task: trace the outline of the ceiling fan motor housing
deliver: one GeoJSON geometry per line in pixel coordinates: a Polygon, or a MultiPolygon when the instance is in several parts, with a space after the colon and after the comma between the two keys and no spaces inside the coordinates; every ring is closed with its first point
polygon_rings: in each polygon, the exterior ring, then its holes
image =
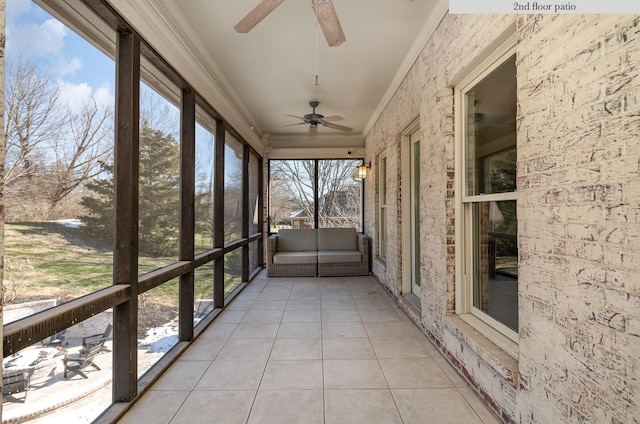
{"type": "Polygon", "coordinates": [[[313,109],[313,113],[304,115],[304,121],[310,124],[316,128],[317,124],[325,117],[323,115],[315,113],[315,108],[319,105],[319,101],[310,101],[309,104],[313,109]]]}

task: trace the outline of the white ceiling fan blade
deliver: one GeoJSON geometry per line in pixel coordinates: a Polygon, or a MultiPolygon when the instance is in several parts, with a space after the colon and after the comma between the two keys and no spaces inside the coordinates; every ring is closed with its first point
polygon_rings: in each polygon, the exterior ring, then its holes
{"type": "Polygon", "coordinates": [[[324,117],[323,119],[328,122],[330,122],[341,121],[345,119],[345,118],[335,115],[337,116],[332,116],[324,117]]]}
{"type": "Polygon", "coordinates": [[[305,122],[298,122],[300,123],[291,124],[278,127],[279,128],[283,128],[295,126],[302,125],[307,125],[307,123],[305,122]]]}
{"type": "Polygon", "coordinates": [[[346,41],[346,39],[333,4],[331,0],[315,0],[311,3],[317,10],[317,19],[330,47],[337,46],[346,41]]]}
{"type": "Polygon", "coordinates": [[[260,22],[277,7],[285,0],[263,0],[252,10],[239,22],[234,27],[235,30],[240,33],[247,33],[260,22]]]}
{"type": "Polygon", "coordinates": [[[346,132],[351,132],[353,129],[349,127],[344,126],[327,122],[323,120],[323,121],[320,122],[323,126],[334,129],[346,132]]]}

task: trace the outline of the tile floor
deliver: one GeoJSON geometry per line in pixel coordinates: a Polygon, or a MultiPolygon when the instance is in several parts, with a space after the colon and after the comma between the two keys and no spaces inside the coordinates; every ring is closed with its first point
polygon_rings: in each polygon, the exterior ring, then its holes
{"type": "Polygon", "coordinates": [[[371,277],[329,278],[266,278],[262,273],[238,296],[200,337],[154,385],[120,422],[184,423],[312,424],[317,423],[366,424],[421,423],[483,424],[499,422],[426,338],[371,277]]]}

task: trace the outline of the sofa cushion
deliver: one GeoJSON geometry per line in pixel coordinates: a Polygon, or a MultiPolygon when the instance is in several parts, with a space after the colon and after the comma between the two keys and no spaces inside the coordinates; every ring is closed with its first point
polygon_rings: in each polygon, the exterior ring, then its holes
{"type": "Polygon", "coordinates": [[[273,257],[273,263],[276,264],[290,265],[291,264],[317,264],[317,251],[299,251],[297,252],[280,252],[276,253],[273,257]]]}
{"type": "Polygon", "coordinates": [[[277,252],[290,252],[313,251],[317,251],[317,233],[315,229],[280,229],[277,234],[277,252]]]}
{"type": "Polygon", "coordinates": [[[318,251],[337,251],[358,250],[357,238],[357,234],[354,228],[322,228],[318,230],[318,251]]]}
{"type": "Polygon", "coordinates": [[[330,251],[317,251],[318,263],[330,264],[331,263],[358,263],[362,261],[362,254],[357,250],[334,250],[330,251]]]}

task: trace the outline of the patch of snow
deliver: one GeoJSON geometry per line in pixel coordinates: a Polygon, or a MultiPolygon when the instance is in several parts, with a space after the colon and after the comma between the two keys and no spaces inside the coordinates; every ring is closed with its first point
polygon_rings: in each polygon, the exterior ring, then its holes
{"type": "Polygon", "coordinates": [[[141,347],[146,346],[148,353],[164,353],[169,351],[178,341],[178,327],[172,322],[159,327],[153,328],[148,330],[144,339],[138,341],[138,345],[141,347]]]}
{"type": "Polygon", "coordinates": [[[82,225],[80,219],[63,219],[54,221],[55,222],[70,228],[78,228],[82,225]]]}
{"type": "MultiPolygon", "coordinates": [[[[165,353],[178,343],[178,327],[176,321],[172,321],[164,325],[147,330],[146,337],[138,340],[138,346],[141,348],[146,347],[146,353],[165,353]]],[[[196,324],[201,320],[198,318],[194,318],[194,324],[196,324]]]]}

